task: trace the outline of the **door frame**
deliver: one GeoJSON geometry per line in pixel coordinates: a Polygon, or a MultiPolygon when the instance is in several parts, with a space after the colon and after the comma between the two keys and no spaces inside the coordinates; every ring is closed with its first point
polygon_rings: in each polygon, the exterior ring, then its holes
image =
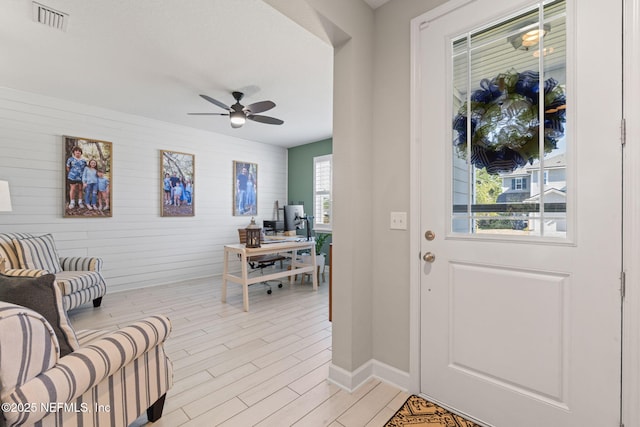
{"type": "Polygon", "coordinates": [[[640,290],[637,286],[640,282],[640,213],[640,195],[637,190],[640,186],[640,125],[640,81],[637,77],[640,73],[640,0],[623,0],[623,35],[623,74],[624,82],[623,105],[623,115],[626,119],[626,142],[624,150],[623,165],[624,170],[623,181],[623,269],[626,275],[626,295],[623,303],[622,366],[622,419],[625,425],[640,425],[640,408],[637,403],[640,399],[640,290]]]}
{"type": "MultiPolygon", "coordinates": [[[[640,406],[636,404],[640,399],[640,287],[640,194],[637,190],[640,186],[640,119],[632,120],[640,117],[640,79],[632,77],[640,75],[640,0],[621,0],[623,4],[623,65],[624,90],[623,97],[623,115],[626,119],[626,143],[623,152],[623,229],[622,269],[626,276],[626,289],[622,317],[622,385],[621,390],[622,422],[627,425],[640,425],[640,406]]],[[[410,306],[409,393],[420,394],[421,353],[420,308],[420,286],[422,261],[420,256],[422,237],[420,205],[421,187],[420,171],[421,139],[419,121],[420,114],[419,85],[419,39],[422,26],[475,0],[451,0],[411,20],[410,31],[410,88],[410,192],[409,221],[410,306]]]]}

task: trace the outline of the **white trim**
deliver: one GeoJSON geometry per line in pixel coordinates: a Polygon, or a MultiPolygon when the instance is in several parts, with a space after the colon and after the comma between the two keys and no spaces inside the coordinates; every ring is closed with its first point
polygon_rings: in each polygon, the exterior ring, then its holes
{"type": "Polygon", "coordinates": [[[318,232],[331,233],[333,225],[333,181],[332,177],[333,173],[333,154],[322,155],[313,157],[313,198],[312,202],[313,222],[311,226],[318,232]],[[316,182],[317,174],[316,167],[319,162],[329,162],[331,171],[330,178],[331,183],[329,193],[330,205],[329,214],[330,220],[329,224],[320,223],[316,223],[316,216],[317,210],[316,201],[317,197],[316,188],[316,182]]]}
{"type": "Polygon", "coordinates": [[[420,186],[420,160],[421,154],[419,118],[420,114],[419,92],[420,84],[420,69],[419,64],[420,34],[422,25],[431,15],[425,14],[413,19],[410,28],[410,125],[410,171],[409,246],[409,273],[410,287],[409,362],[410,384],[409,391],[414,394],[418,394],[421,390],[420,383],[420,374],[421,370],[420,359],[420,308],[420,237],[421,231],[420,186]]]}
{"type": "Polygon", "coordinates": [[[638,262],[640,258],[640,198],[636,192],[640,182],[640,147],[638,143],[640,135],[640,124],[637,118],[640,117],[640,83],[637,78],[640,72],[640,0],[623,0],[624,29],[623,48],[623,78],[624,82],[623,103],[623,112],[627,122],[626,130],[627,134],[623,160],[624,173],[623,180],[623,195],[624,199],[623,214],[623,267],[626,273],[626,297],[623,305],[622,404],[622,423],[629,426],[640,426],[640,407],[637,402],[640,401],[640,290],[638,286],[640,279],[640,270],[638,262]]]}
{"type": "Polygon", "coordinates": [[[410,374],[379,361],[371,359],[353,372],[350,372],[333,364],[330,365],[329,372],[328,381],[349,392],[352,393],[371,378],[376,378],[404,391],[410,390],[410,374]]]}
{"type": "Polygon", "coordinates": [[[439,18],[457,9],[465,6],[476,0],[449,0],[448,2],[437,7],[417,17],[412,20],[411,24],[412,30],[415,26],[419,33],[419,31],[426,27],[430,22],[439,18]]]}

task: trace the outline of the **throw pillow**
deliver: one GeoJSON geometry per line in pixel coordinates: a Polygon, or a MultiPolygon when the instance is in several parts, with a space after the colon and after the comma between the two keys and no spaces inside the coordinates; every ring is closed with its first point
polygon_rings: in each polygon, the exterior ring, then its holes
{"type": "Polygon", "coordinates": [[[21,268],[30,269],[42,269],[54,274],[62,271],[58,254],[55,245],[53,237],[50,233],[46,235],[21,239],[13,239],[13,243],[16,249],[21,268]]]}
{"type": "Polygon", "coordinates": [[[19,268],[19,262],[13,239],[20,239],[34,237],[33,235],[26,233],[0,233],[0,257],[5,258],[5,269],[15,269],[19,268]]]}
{"type": "Polygon", "coordinates": [[[79,348],[77,338],[71,326],[66,312],[63,307],[62,297],[53,273],[37,277],[27,277],[7,276],[0,273],[0,300],[23,306],[39,313],[48,321],[54,330],[59,341],[61,357],[79,348]]]}

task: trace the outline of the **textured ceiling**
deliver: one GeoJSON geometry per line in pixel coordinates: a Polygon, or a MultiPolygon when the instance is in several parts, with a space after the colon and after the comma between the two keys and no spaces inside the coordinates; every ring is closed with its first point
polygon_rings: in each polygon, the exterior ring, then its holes
{"type": "Polygon", "coordinates": [[[332,133],[332,94],[333,50],[331,46],[308,32],[261,0],[91,0],[41,0],[45,5],[69,14],[66,32],[33,22],[30,0],[2,0],[0,19],[0,64],[0,85],[12,88],[261,142],[284,146],[293,146],[330,137],[332,133]],[[262,114],[283,119],[285,125],[278,126],[249,122],[241,129],[232,129],[226,116],[188,116],[187,112],[223,112],[219,108],[197,96],[203,93],[230,105],[234,102],[230,92],[235,90],[245,91],[244,105],[264,100],[273,100],[277,107],[262,114]]]}

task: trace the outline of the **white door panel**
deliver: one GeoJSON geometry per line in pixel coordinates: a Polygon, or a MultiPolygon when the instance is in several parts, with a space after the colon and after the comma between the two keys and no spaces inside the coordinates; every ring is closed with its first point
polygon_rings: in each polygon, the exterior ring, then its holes
{"type": "MultiPolygon", "coordinates": [[[[621,303],[619,289],[621,258],[621,158],[619,141],[621,113],[621,2],[582,2],[567,0],[565,12],[543,19],[549,49],[562,23],[567,43],[540,62],[530,58],[510,64],[499,55],[482,62],[472,55],[490,55],[490,48],[471,49],[467,63],[454,55],[453,41],[467,34],[483,34],[504,22],[523,24],[522,12],[538,3],[517,3],[507,0],[475,0],[432,19],[427,13],[419,31],[417,53],[417,104],[419,124],[414,123],[421,147],[421,231],[433,230],[434,240],[421,239],[421,254],[435,253],[435,259],[421,263],[421,318],[420,383],[422,395],[484,423],[500,427],[577,426],[618,426],[620,412],[621,303]],[[535,172],[536,160],[513,173],[500,174],[502,193],[526,193],[526,197],[507,205],[526,209],[520,212],[485,213],[480,205],[478,169],[455,156],[452,125],[457,108],[452,88],[458,84],[454,70],[469,68],[469,93],[479,88],[481,77],[490,78],[512,66],[519,74],[532,64],[541,64],[544,78],[555,77],[566,87],[566,136],[558,149],[547,153],[535,172]],[[567,68],[560,69],[555,61],[562,54],[567,68]],[[563,180],[556,188],[551,181],[557,176],[563,180]],[[539,205],[539,211],[526,210],[539,205]]],[[[457,89],[462,105],[469,94],[457,89]]],[[[504,41],[508,45],[510,27],[506,26],[504,41]]],[[[542,11],[551,9],[548,1],[542,11]]]]}
{"type": "Polygon", "coordinates": [[[567,373],[565,363],[568,346],[568,310],[566,297],[570,279],[565,275],[493,266],[452,262],[450,264],[450,347],[449,366],[472,377],[558,405],[564,405],[566,401],[566,383],[567,373]],[[512,323],[520,320],[527,320],[517,325],[512,323]]]}

